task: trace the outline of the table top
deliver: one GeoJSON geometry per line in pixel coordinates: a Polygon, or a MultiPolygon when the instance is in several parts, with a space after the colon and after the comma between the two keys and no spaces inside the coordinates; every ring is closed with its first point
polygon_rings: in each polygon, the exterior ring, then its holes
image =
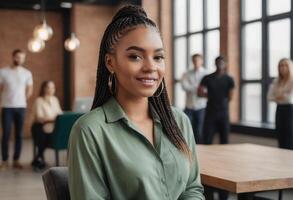
{"type": "Polygon", "coordinates": [[[293,188],[293,150],[288,150],[253,144],[228,144],[224,145],[197,145],[197,151],[201,174],[202,183],[206,185],[226,190],[235,193],[253,192],[291,188],[293,188]]]}

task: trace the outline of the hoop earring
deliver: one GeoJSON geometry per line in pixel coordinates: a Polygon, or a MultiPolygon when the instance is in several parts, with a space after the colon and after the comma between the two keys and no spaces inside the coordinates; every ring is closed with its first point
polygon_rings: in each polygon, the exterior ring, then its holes
{"type": "Polygon", "coordinates": [[[164,82],[162,81],[160,85],[161,88],[159,94],[155,95],[156,91],[153,96],[154,97],[159,97],[162,93],[164,89],[165,85],[164,87],[164,82]]]}
{"type": "Polygon", "coordinates": [[[108,78],[108,86],[109,90],[112,95],[114,94],[116,89],[114,88],[114,90],[113,91],[113,86],[114,85],[114,86],[115,88],[115,84],[115,81],[114,84],[112,83],[114,82],[112,81],[115,80],[115,73],[114,72],[110,72],[110,74],[108,78]]]}

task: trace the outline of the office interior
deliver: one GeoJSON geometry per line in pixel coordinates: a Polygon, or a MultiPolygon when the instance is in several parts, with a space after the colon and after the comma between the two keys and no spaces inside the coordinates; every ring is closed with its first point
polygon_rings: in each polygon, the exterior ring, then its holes
{"type": "MultiPolygon", "coordinates": [[[[24,142],[21,160],[25,166],[24,171],[10,170],[0,173],[0,199],[6,200],[23,199],[47,199],[40,172],[34,172],[30,165],[33,149],[31,134],[31,114],[33,102],[37,97],[43,80],[53,80],[56,86],[56,94],[64,111],[79,112],[86,112],[90,110],[95,88],[99,46],[104,30],[117,10],[123,5],[128,4],[140,5],[157,24],[161,32],[166,53],[166,86],[172,105],[184,110],[186,95],[181,86],[180,80],[184,72],[192,67],[191,56],[196,53],[202,54],[204,59],[204,66],[211,74],[215,69],[214,59],[221,54],[227,59],[227,72],[234,78],[235,84],[234,94],[229,105],[229,109],[231,130],[229,135],[231,144],[249,143],[278,148],[278,144],[275,132],[275,121],[276,103],[267,101],[267,94],[269,86],[278,75],[278,63],[281,58],[293,58],[293,0],[136,0],[27,0],[0,0],[0,68],[11,64],[11,54],[14,49],[19,48],[26,51],[27,57],[25,65],[32,73],[34,82],[33,86],[34,92],[28,103],[23,136],[24,142]],[[28,46],[28,42],[33,36],[33,30],[41,22],[44,17],[53,30],[53,35],[51,39],[45,42],[43,49],[38,52],[32,52],[28,46]],[[65,40],[72,36],[72,32],[79,42],[79,46],[75,49],[70,51],[64,47],[65,40]]],[[[258,196],[270,199],[279,199],[278,191],[259,192],[258,196]]],[[[55,150],[47,149],[46,154],[50,168],[55,166],[55,150]]],[[[293,189],[284,189],[282,200],[293,199],[293,189]]],[[[61,166],[67,166],[66,150],[61,150],[59,157],[61,166]]],[[[237,199],[237,195],[230,193],[228,199],[237,199]]],[[[217,136],[212,143],[219,143],[217,136]]]]}

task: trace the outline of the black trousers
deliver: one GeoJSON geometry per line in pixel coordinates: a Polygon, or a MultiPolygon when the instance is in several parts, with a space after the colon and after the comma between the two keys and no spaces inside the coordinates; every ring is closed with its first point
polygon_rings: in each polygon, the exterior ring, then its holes
{"type": "Polygon", "coordinates": [[[34,144],[36,144],[37,148],[37,153],[34,159],[35,160],[39,158],[41,158],[43,161],[44,159],[44,152],[47,147],[48,147],[51,142],[51,134],[48,134],[43,131],[43,124],[39,123],[34,123],[31,128],[33,140],[34,140],[34,144]]]}
{"type": "Polygon", "coordinates": [[[278,104],[280,105],[277,105],[276,118],[276,132],[280,148],[291,149],[293,149],[293,106],[292,104],[282,105],[278,104]]]}
{"type": "Polygon", "coordinates": [[[25,108],[3,108],[2,111],[2,126],[3,132],[1,144],[2,146],[2,158],[3,162],[8,160],[9,140],[10,137],[12,124],[14,124],[15,132],[15,142],[13,160],[19,160],[21,152],[22,144],[22,135],[25,116],[25,108]]]}
{"type": "Polygon", "coordinates": [[[229,115],[228,110],[218,111],[213,111],[206,109],[203,131],[203,143],[206,144],[212,144],[214,135],[218,132],[220,136],[220,143],[222,144],[226,144],[229,142],[228,138],[229,130],[230,132],[229,115]]]}

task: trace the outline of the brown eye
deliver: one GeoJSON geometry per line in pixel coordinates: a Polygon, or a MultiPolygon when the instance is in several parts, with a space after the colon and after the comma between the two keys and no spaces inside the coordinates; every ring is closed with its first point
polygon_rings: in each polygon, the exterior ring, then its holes
{"type": "Polygon", "coordinates": [[[134,55],[129,55],[128,58],[134,61],[138,61],[142,58],[140,56],[133,54],[134,55]]]}
{"type": "Polygon", "coordinates": [[[155,56],[154,59],[155,60],[159,62],[165,59],[166,58],[162,55],[158,55],[160,56],[155,56]]]}

